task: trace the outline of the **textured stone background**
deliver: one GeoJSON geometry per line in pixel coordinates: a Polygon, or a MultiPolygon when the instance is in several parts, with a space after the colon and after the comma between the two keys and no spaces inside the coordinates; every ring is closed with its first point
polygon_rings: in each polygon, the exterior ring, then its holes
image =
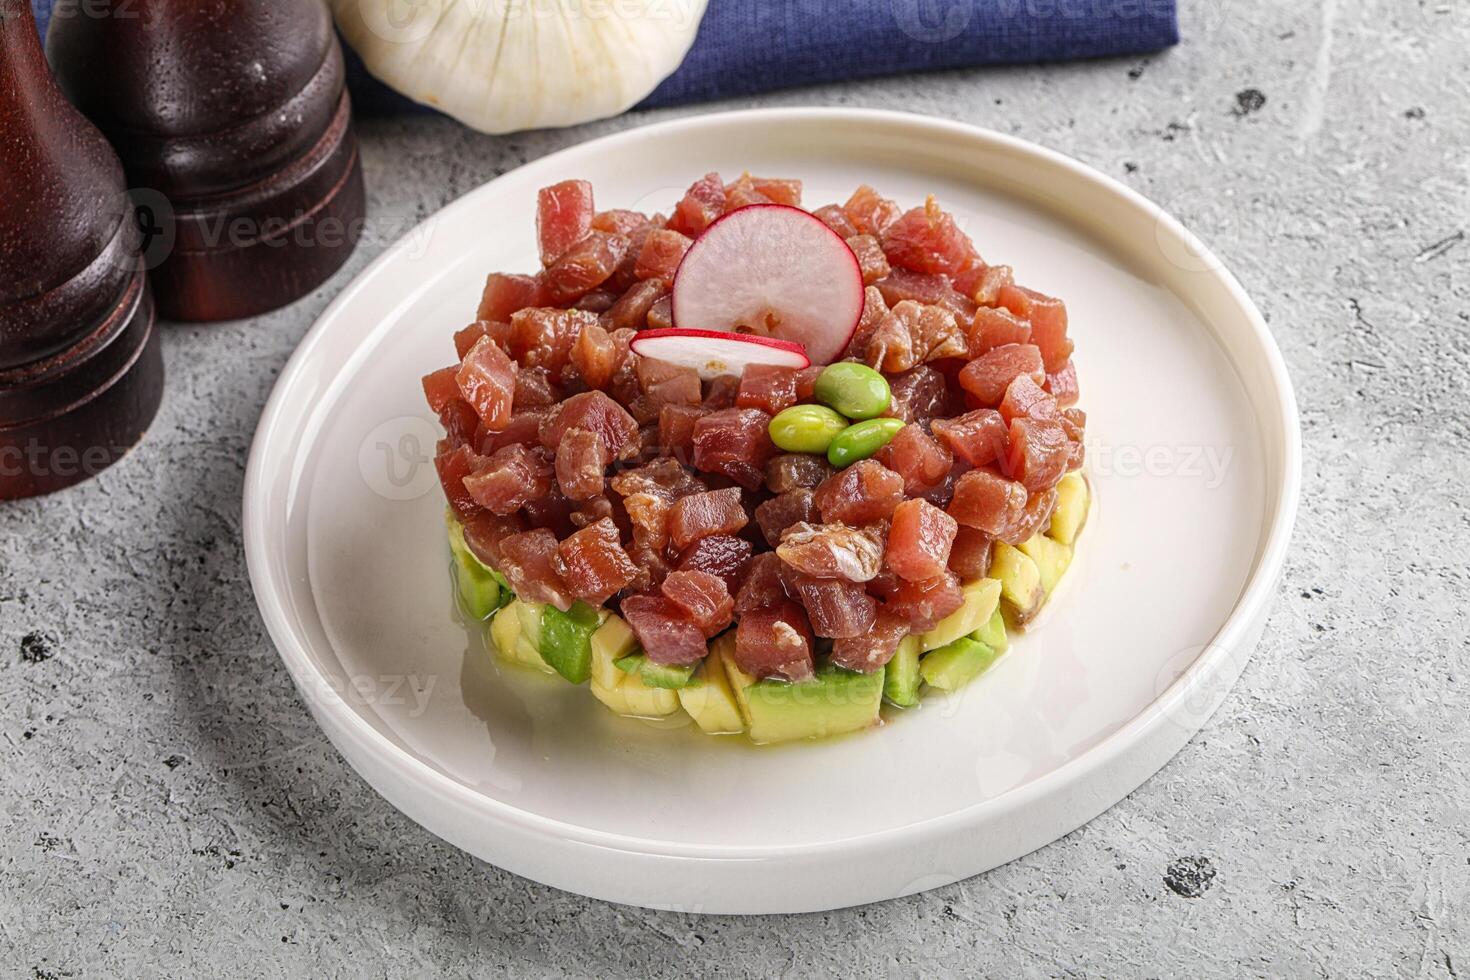
{"type": "Polygon", "coordinates": [[[522,881],[448,848],[393,811],[345,766],[306,714],[257,620],[238,541],[244,459],[260,408],[293,346],[334,293],[395,235],[487,179],[561,146],[670,112],[562,132],[492,140],[425,118],[366,125],[365,150],[375,238],[332,283],[290,309],[251,323],[167,329],[168,399],[143,448],[89,487],[0,509],[0,973],[16,975],[502,975],[907,975],[965,970],[1004,975],[1470,975],[1470,759],[1466,702],[1470,447],[1470,6],[1463,0],[1216,0],[1184,0],[1186,44],[1161,57],[1037,69],[981,70],[776,94],[753,104],[843,104],[916,110],[992,126],[1064,151],[1126,181],[1184,219],[1221,253],[1270,317],[1302,399],[1306,443],[1304,507],[1277,609],[1258,655],[1216,717],[1183,753],[1134,795],[1068,838],[988,875],[909,899],[850,911],[783,919],[702,918],[603,905],[522,881]]]}

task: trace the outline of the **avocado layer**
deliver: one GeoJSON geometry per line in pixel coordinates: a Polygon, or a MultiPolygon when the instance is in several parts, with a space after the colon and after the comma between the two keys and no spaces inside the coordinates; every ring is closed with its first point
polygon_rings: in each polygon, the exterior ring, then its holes
{"type": "Polygon", "coordinates": [[[591,673],[591,637],[601,624],[597,610],[583,602],[577,600],[566,613],[550,605],[544,607],[541,616],[539,654],[553,669],[571,683],[580,684],[588,680],[591,673]]]}
{"type": "Polygon", "coordinates": [[[616,661],[617,668],[627,674],[637,674],[646,686],[663,689],[676,690],[682,688],[688,684],[697,664],[682,666],[662,665],[651,662],[643,652],[635,652],[616,661]]]}
{"type": "Polygon", "coordinates": [[[910,635],[901,641],[895,654],[885,668],[883,695],[886,700],[898,707],[912,707],[918,703],[921,677],[919,668],[920,662],[920,638],[910,635]]]}
{"type": "Polygon", "coordinates": [[[750,685],[744,693],[750,716],[750,736],[755,742],[768,743],[830,736],[854,731],[870,726],[877,721],[883,693],[884,672],[861,674],[828,665],[819,668],[812,680],[794,684],[773,679],[765,679],[750,685]]]}
{"type": "Polygon", "coordinates": [[[465,541],[462,528],[457,521],[450,519],[448,523],[448,533],[453,559],[453,572],[461,611],[468,619],[478,622],[486,620],[513,597],[500,574],[482,563],[469,549],[465,541]]]}
{"type": "Polygon", "coordinates": [[[920,671],[928,685],[947,691],[953,691],[964,685],[986,670],[1000,655],[990,647],[969,637],[964,637],[946,646],[927,654],[920,663],[920,671]]]}

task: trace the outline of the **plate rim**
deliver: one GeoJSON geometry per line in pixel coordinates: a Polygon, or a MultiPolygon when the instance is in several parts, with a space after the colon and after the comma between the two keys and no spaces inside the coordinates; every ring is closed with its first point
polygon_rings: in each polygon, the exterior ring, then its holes
{"type": "MultiPolygon", "coordinates": [[[[835,851],[918,843],[1065,791],[1136,747],[1170,718],[1199,683],[1227,669],[1234,650],[1254,647],[1241,641],[1262,621],[1274,599],[1294,528],[1303,477],[1299,408],[1283,355],[1262,314],[1229,268],[1174,216],[1139,192],[1076,158],[1033,142],[983,127],[916,112],[849,107],[795,106],[699,113],[621,130],[559,149],[491,178],[422,220],[355,275],[314,321],[278,375],[260,417],[248,456],[242,502],[242,535],[250,585],[269,637],[300,692],[306,676],[320,682],[329,680],[314,666],[287,619],[278,584],[269,574],[264,506],[269,441],[280,426],[286,403],[316,349],[360,291],[434,225],[462,209],[469,209],[488,187],[527,166],[548,164],[573,153],[675,131],[793,119],[810,122],[868,120],[881,125],[924,127],[1014,153],[1036,157],[1152,216],[1166,230],[1197,246],[1197,257],[1243,312],[1267,368],[1280,419],[1282,481],[1268,500],[1263,524],[1269,526],[1250,577],[1225,620],[1190,667],[1126,722],[1074,759],[1018,787],[952,811],[905,824],[829,840],[808,843],[714,844],[677,842],[595,829],[533,813],[476,791],[401,749],[353,709],[331,683],[315,683],[313,697],[302,695],[313,714],[322,709],[379,758],[427,790],[445,794],[487,818],[506,821],[526,831],[560,841],[652,857],[742,861],[818,856],[835,851]]],[[[1190,725],[1183,747],[1209,719],[1208,713],[1190,725]]],[[[1270,432],[1256,399],[1251,400],[1266,437],[1270,432]]],[[[1106,810],[1138,789],[1135,785],[1101,809],[1106,810]]]]}

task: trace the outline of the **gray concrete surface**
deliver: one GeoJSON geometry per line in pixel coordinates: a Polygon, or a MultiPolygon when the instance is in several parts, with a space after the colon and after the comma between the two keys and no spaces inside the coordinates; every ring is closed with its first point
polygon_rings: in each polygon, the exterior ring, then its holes
{"type": "Polygon", "coordinates": [[[243,461],[260,408],[292,347],[333,294],[397,233],[488,178],[566,144],[671,113],[637,115],[573,131],[492,140],[428,118],[364,126],[375,238],[332,283],[292,308],[253,322],[167,330],[168,396],[144,447],[90,487],[0,509],[0,974],[41,978],[122,975],[809,975],[1470,976],[1470,754],[1467,739],[1470,413],[1470,5],[1458,0],[1184,0],[1186,43],[1166,56],[1058,67],[970,71],[782,93],[753,104],[843,104],[911,109],[994,126],[1077,156],[1139,189],[1182,217],[1221,253],[1270,317],[1302,398],[1306,447],[1304,505],[1279,604],[1257,657],[1213,721],[1178,758],[1130,798],[1065,840],[978,879],[881,906],[787,919],[705,918],[608,906],[519,880],[444,846],[381,801],[335,754],[298,700],[256,617],[239,543],[243,461]]]}

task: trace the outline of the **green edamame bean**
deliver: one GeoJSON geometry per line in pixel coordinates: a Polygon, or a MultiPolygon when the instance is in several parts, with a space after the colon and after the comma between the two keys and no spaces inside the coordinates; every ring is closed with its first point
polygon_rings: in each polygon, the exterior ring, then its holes
{"type": "Polygon", "coordinates": [[[848,427],[847,420],[832,409],[821,405],[799,405],[784,410],[776,415],[769,424],[769,432],[772,440],[778,448],[788,452],[815,453],[825,453],[834,438],[848,427]]]}
{"type": "Polygon", "coordinates": [[[832,440],[827,452],[829,461],[834,467],[842,468],[872,456],[891,441],[894,436],[905,424],[901,419],[883,418],[855,423],[844,430],[832,440]]]}
{"type": "Polygon", "coordinates": [[[864,420],[876,418],[889,408],[891,397],[890,385],[881,373],[864,364],[853,362],[841,362],[829,365],[819,375],[814,388],[815,397],[852,420],[864,420]]]}

